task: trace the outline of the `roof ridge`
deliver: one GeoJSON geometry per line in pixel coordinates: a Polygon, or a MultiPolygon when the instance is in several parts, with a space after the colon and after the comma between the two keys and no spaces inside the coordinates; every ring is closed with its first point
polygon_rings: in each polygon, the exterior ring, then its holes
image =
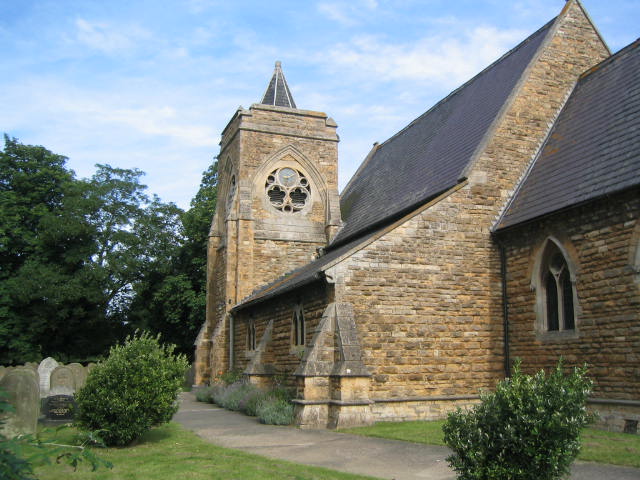
{"type": "Polygon", "coordinates": [[[501,56],[489,65],[447,95],[422,114],[417,117],[404,127],[393,135],[378,145],[378,149],[382,147],[393,139],[407,130],[421,119],[429,114],[438,107],[462,91],[466,87],[501,62],[506,58],[520,49],[530,42],[532,38],[545,29],[551,26],[557,17],[557,16],[532,33],[524,40],[501,56]]]}

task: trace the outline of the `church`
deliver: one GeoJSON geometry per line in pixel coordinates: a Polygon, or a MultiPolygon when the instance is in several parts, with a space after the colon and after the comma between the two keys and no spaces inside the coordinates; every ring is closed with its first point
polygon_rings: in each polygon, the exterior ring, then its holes
{"type": "Polygon", "coordinates": [[[335,428],[384,421],[442,418],[449,411],[478,402],[480,391],[492,389],[520,358],[525,373],[554,367],[562,356],[568,366],[588,363],[595,385],[590,404],[607,428],[636,432],[640,415],[640,40],[612,55],[579,0],[568,0],[559,15],[387,140],[375,144],[343,191],[338,193],[338,125],[325,113],[297,108],[279,62],[261,102],[237,110],[221,134],[218,201],[208,240],[207,317],[196,340],[196,384],[206,384],[227,370],[242,370],[250,382],[265,386],[284,379],[295,391],[296,423],[303,428],[335,428]]]}

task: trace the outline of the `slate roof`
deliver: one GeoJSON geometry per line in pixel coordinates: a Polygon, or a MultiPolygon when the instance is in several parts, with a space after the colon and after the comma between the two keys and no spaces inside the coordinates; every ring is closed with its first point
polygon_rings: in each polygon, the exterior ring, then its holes
{"type": "Polygon", "coordinates": [[[367,235],[360,237],[333,250],[313,261],[285,275],[271,283],[258,289],[231,310],[236,311],[252,305],[269,299],[277,296],[280,294],[311,283],[322,278],[324,270],[330,266],[330,264],[361,244],[365,242],[375,235],[378,231],[374,231],[367,235]]]}
{"type": "Polygon", "coordinates": [[[281,67],[281,62],[276,61],[273,75],[260,103],[262,104],[293,108],[297,108],[290,91],[281,67]]]}
{"type": "Polygon", "coordinates": [[[640,185],[640,38],[633,43],[583,74],[556,121],[532,166],[496,226],[495,230],[502,230],[542,216],[635,186],[640,185]]]}
{"type": "Polygon", "coordinates": [[[358,236],[380,224],[389,223],[463,180],[465,169],[528,65],[539,48],[552,24],[553,20],[441,101],[398,133],[378,146],[356,173],[341,195],[341,207],[344,226],[332,243],[331,247],[337,246],[358,236]]]}
{"type": "MultiPolygon", "coordinates": [[[[232,310],[237,311],[321,279],[324,271],[331,263],[374,236],[379,231],[405,214],[454,186],[463,179],[462,175],[484,137],[544,39],[555,18],[452,93],[387,141],[378,146],[356,173],[341,196],[341,208],[344,225],[323,256],[308,264],[255,291],[232,310]]],[[[265,95],[265,100],[275,88],[275,79],[281,70],[277,61],[276,70],[265,95]]]]}

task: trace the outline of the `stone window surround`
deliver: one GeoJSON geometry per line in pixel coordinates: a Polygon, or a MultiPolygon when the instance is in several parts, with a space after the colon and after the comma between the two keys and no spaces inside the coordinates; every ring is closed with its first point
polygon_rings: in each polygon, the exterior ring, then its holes
{"type": "Polygon", "coordinates": [[[315,192],[316,188],[312,184],[310,177],[302,167],[296,162],[284,160],[276,163],[263,179],[263,203],[268,211],[281,215],[287,216],[303,214],[307,213],[310,209],[314,201],[315,192]],[[284,211],[274,205],[271,200],[268,194],[268,177],[284,169],[289,169],[293,170],[304,179],[305,184],[301,186],[306,191],[307,195],[305,203],[301,208],[297,208],[290,211],[284,211]]]}
{"type": "Polygon", "coordinates": [[[531,287],[536,296],[534,308],[536,318],[534,327],[537,339],[544,342],[552,342],[576,339],[579,338],[579,315],[581,312],[578,300],[576,286],[576,273],[577,269],[576,264],[565,246],[556,238],[548,235],[542,243],[536,254],[531,283],[531,287]],[[562,320],[560,319],[560,329],[556,331],[549,331],[547,321],[546,290],[544,280],[548,264],[547,262],[550,255],[550,249],[559,251],[563,256],[567,266],[572,287],[574,320],[574,329],[562,329],[562,320]]]}
{"type": "Polygon", "coordinates": [[[226,207],[227,213],[230,213],[234,198],[237,190],[237,186],[236,175],[232,174],[230,178],[229,185],[227,186],[226,201],[226,207]]]}
{"type": "Polygon", "coordinates": [[[247,321],[246,347],[247,352],[252,352],[256,350],[257,343],[255,322],[253,318],[249,318],[247,321]]]}
{"type": "Polygon", "coordinates": [[[306,333],[306,328],[304,314],[302,304],[299,302],[294,306],[291,323],[291,343],[292,351],[304,346],[306,343],[305,337],[306,333]]]}
{"type": "Polygon", "coordinates": [[[629,260],[631,269],[635,283],[640,287],[640,222],[639,222],[634,233],[632,237],[630,253],[629,260]]]}

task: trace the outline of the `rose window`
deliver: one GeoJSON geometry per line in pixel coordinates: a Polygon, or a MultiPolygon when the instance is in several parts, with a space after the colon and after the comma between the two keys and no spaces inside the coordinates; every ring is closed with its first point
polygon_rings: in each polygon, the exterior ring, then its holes
{"type": "Polygon", "coordinates": [[[287,213],[291,213],[299,211],[303,209],[307,203],[311,195],[309,181],[302,173],[289,167],[284,167],[273,171],[267,178],[265,186],[267,195],[272,206],[278,210],[287,213]]]}

